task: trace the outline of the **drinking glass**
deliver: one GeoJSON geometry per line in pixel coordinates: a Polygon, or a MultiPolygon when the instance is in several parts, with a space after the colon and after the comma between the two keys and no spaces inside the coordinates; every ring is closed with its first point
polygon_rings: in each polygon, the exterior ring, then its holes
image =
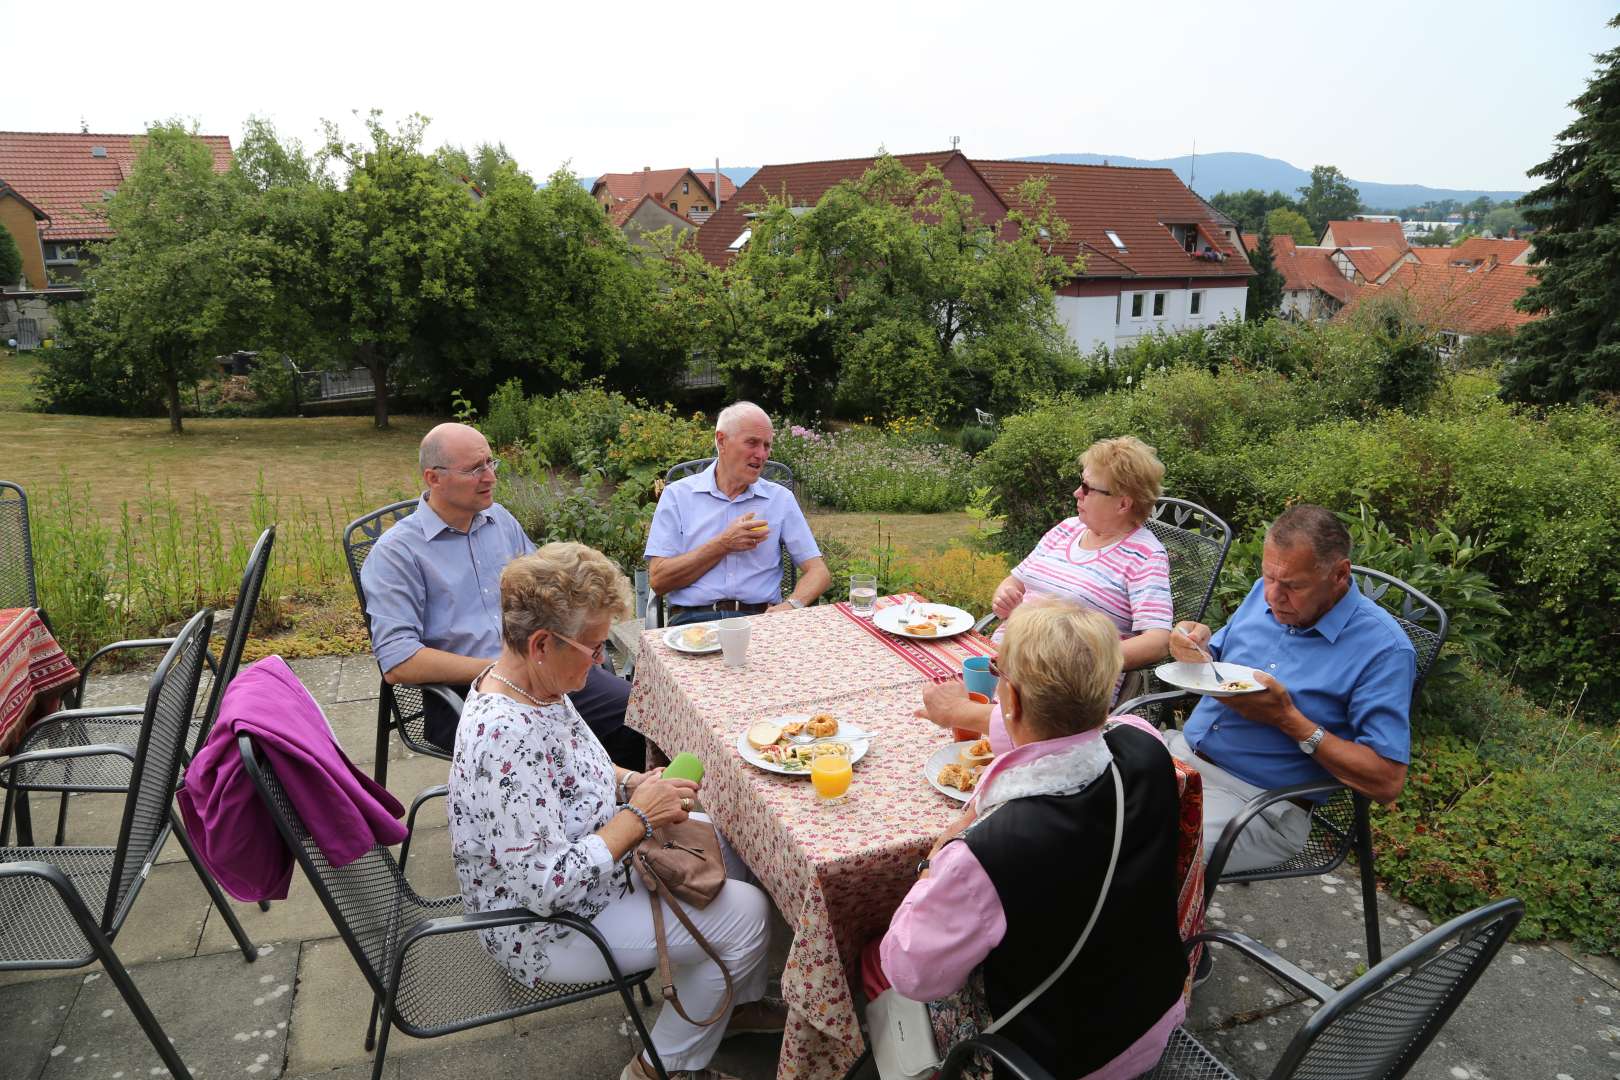
{"type": "Polygon", "coordinates": [[[810,770],[812,782],[820,798],[825,802],[834,800],[844,795],[850,786],[852,779],[852,767],[847,757],[830,754],[815,758],[812,762],[810,770]]]}
{"type": "Polygon", "coordinates": [[[851,575],[850,579],[849,600],[851,611],[860,617],[869,618],[873,615],[877,593],[877,580],[875,575],[851,575]]]}

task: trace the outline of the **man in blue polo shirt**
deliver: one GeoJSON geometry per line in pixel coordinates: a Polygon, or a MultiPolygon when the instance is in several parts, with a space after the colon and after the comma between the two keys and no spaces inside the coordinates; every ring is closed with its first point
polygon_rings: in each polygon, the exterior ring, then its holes
{"type": "Polygon", "coordinates": [[[749,402],[738,402],[721,411],[716,423],[716,459],[708,469],[670,484],[661,494],[645,548],[651,590],[666,598],[671,625],[800,608],[814,602],[830,584],[830,575],[792,491],[760,477],[775,437],[771,421],[761,408],[749,402]],[[791,595],[782,598],[781,551],[785,547],[800,575],[791,595]]]}
{"type": "MultiPolygon", "coordinates": [[[[1378,802],[1390,802],[1402,791],[1409,761],[1409,712],[1416,671],[1416,652],[1395,619],[1375,601],[1361,594],[1350,577],[1350,536],[1341,522],[1325,508],[1300,504],[1287,510],[1271,526],[1264,541],[1261,578],[1218,634],[1200,623],[1180,623],[1192,641],[1173,633],[1170,652],[1181,662],[1199,662],[1208,658],[1251,666],[1264,692],[1200,701],[1184,726],[1168,740],[1171,752],[1199,770],[1203,778],[1206,857],[1227,823],[1252,797],[1272,788],[1332,778],[1378,802]]],[[[1225,868],[1230,871],[1272,866],[1302,851],[1310,831],[1309,811],[1285,800],[1266,809],[1240,834],[1225,868]]]]}
{"type": "MultiPolygon", "coordinates": [[[[492,499],[498,465],[483,434],[468,425],[449,423],[436,426],[423,438],[418,456],[425,490],[415,512],[381,535],[361,569],[373,651],[384,677],[390,684],[444,683],[464,696],[470,683],[500,655],[502,645],[500,574],[510,560],[535,548],[512,514],[492,499]]],[[[591,668],[585,687],[568,697],[615,762],[632,770],[644,767],[645,749],[643,737],[624,725],[629,683],[599,666],[591,668]]],[[[451,750],[459,716],[430,694],[425,700],[425,734],[430,742],[451,750]]]]}

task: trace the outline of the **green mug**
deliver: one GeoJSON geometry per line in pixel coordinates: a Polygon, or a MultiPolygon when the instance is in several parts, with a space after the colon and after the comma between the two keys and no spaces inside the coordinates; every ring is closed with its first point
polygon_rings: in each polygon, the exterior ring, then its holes
{"type": "Polygon", "coordinates": [[[681,752],[675,756],[661,774],[663,779],[686,779],[700,785],[704,774],[704,765],[697,756],[689,752],[681,752]]]}

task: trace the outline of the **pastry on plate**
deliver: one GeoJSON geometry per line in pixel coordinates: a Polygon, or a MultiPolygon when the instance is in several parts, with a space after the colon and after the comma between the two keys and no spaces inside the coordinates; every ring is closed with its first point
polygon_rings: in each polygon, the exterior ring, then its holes
{"type": "Polygon", "coordinates": [[[993,760],[994,755],[990,747],[990,742],[987,737],[980,739],[961,750],[959,756],[964,765],[981,767],[993,760]]]}
{"type": "Polygon", "coordinates": [[[714,645],[718,639],[718,633],[715,628],[707,626],[689,628],[681,632],[680,637],[682,644],[689,648],[705,648],[714,645]]]}
{"type": "Polygon", "coordinates": [[[925,621],[905,625],[905,630],[909,633],[916,636],[933,636],[937,634],[938,630],[938,625],[932,622],[925,621]]]}
{"type": "Polygon", "coordinates": [[[972,791],[977,782],[979,774],[979,770],[959,764],[953,763],[944,766],[939,773],[938,781],[941,786],[952,787],[965,792],[972,791]]]}
{"type": "Polygon", "coordinates": [[[762,750],[777,743],[782,736],[783,730],[781,726],[770,721],[759,721],[750,726],[746,733],[746,739],[750,746],[757,750],[762,750]]]}
{"type": "Polygon", "coordinates": [[[781,727],[781,732],[784,737],[791,737],[804,731],[807,721],[801,720],[796,720],[785,723],[781,727]]]}
{"type": "Polygon", "coordinates": [[[838,720],[830,714],[820,713],[811,717],[807,725],[808,733],[816,738],[824,738],[838,734],[839,727],[838,720]]]}

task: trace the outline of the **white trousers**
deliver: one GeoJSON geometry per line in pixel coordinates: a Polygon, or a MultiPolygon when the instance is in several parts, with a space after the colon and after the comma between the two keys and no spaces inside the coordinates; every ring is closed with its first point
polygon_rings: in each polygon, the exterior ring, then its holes
{"type": "MultiPolygon", "coordinates": [[[[1309,837],[1310,815],[1305,809],[1289,801],[1282,801],[1264,809],[1248,825],[1236,840],[1224,869],[1228,872],[1258,869],[1280,863],[1302,851],[1309,837]]],[[[1267,790],[1246,782],[1207,760],[1197,757],[1180,730],[1168,732],[1166,743],[1173,756],[1195,768],[1201,774],[1203,791],[1204,852],[1206,860],[1213,854],[1216,844],[1229,821],[1238,814],[1249,801],[1267,790]]]]}
{"type": "MultiPolygon", "coordinates": [[[[722,959],[735,982],[733,1006],[761,999],[766,985],[770,902],[764,892],[746,881],[749,872],[722,838],[721,846],[729,878],[713,902],[702,910],[682,905],[689,918],[722,959]]],[[[663,918],[674,984],[685,1012],[699,1020],[713,1014],[723,999],[725,987],[721,972],[667,906],[663,918]]],[[[637,876],[636,891],[614,901],[592,921],[608,944],[621,973],[657,968],[658,954],[648,894],[637,876]]],[[[705,1068],[718,1046],[729,1021],[729,1013],[712,1025],[698,1026],[687,1022],[666,1002],[649,1034],[667,1072],[705,1068]]],[[[591,982],[608,978],[607,968],[597,947],[581,934],[573,933],[546,948],[550,963],[545,978],[555,982],[591,982]]],[[[706,820],[700,812],[691,817],[706,820]]]]}

